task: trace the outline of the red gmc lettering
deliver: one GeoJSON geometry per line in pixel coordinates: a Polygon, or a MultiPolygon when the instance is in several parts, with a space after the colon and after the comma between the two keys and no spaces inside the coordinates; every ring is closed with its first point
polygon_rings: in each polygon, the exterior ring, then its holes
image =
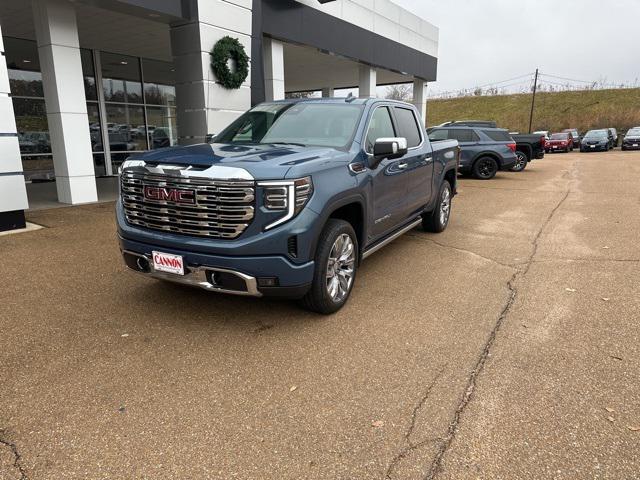
{"type": "Polygon", "coordinates": [[[195,192],[192,190],[184,190],[180,189],[145,186],[143,191],[144,193],[144,197],[151,200],[162,201],[170,201],[176,203],[184,203],[195,204],[195,192]]]}

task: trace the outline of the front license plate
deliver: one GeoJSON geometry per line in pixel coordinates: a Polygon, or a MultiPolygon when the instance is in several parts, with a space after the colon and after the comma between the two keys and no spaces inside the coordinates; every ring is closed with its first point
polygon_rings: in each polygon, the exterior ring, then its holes
{"type": "Polygon", "coordinates": [[[638,144],[633,144],[632,147],[637,147],[640,145],[638,144]]]}
{"type": "Polygon", "coordinates": [[[184,275],[184,264],[182,256],[153,251],[152,253],[154,270],[157,271],[179,275],[184,275]]]}
{"type": "Polygon", "coordinates": [[[594,145],[592,145],[591,148],[594,149],[597,147],[594,145]]]}
{"type": "Polygon", "coordinates": [[[553,149],[557,149],[558,147],[557,146],[553,146],[553,149]]]}

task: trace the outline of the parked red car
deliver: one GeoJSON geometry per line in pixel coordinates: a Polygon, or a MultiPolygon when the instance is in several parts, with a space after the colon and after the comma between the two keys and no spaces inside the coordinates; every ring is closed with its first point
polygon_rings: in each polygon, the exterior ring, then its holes
{"type": "Polygon", "coordinates": [[[563,152],[567,153],[574,150],[574,143],[572,135],[569,133],[554,133],[546,143],[545,148],[546,153],[555,152],[563,152]]]}

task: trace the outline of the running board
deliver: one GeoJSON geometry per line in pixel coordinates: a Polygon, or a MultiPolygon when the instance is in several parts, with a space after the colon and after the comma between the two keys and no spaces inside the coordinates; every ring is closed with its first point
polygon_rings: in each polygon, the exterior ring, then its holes
{"type": "Polygon", "coordinates": [[[401,229],[382,241],[378,244],[365,251],[362,256],[363,260],[367,258],[371,255],[398,238],[407,232],[411,230],[421,223],[423,219],[419,218],[401,229]]]}

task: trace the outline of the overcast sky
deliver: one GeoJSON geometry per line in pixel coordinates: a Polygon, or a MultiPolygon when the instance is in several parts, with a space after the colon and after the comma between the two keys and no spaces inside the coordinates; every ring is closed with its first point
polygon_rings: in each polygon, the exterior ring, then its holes
{"type": "MultiPolygon", "coordinates": [[[[640,81],[640,0],[392,0],[396,3],[435,24],[440,30],[438,72],[438,81],[430,85],[430,93],[461,89],[509,79],[532,72],[538,67],[545,73],[579,80],[634,83],[640,81]]],[[[567,82],[548,77],[548,81],[567,82]]]]}

